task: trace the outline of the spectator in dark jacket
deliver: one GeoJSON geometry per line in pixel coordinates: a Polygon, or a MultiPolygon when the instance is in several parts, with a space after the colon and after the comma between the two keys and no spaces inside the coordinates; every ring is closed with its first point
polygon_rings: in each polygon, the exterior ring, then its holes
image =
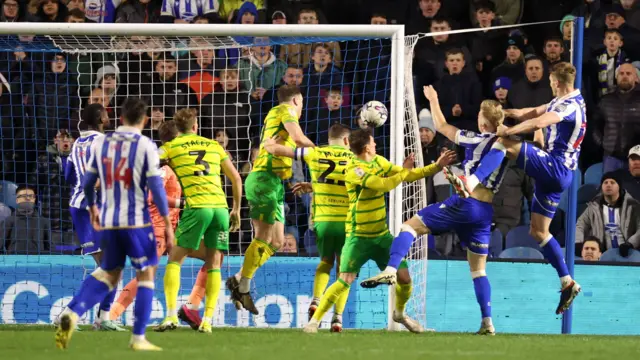
{"type": "Polygon", "coordinates": [[[420,142],[424,165],[426,166],[436,162],[440,155],[440,150],[438,147],[438,143],[436,140],[437,135],[431,113],[428,109],[422,109],[418,115],[419,120],[418,124],[419,126],[420,142]]]}
{"type": "Polygon", "coordinates": [[[451,49],[446,54],[446,67],[449,73],[440,79],[434,86],[440,95],[440,103],[444,114],[448,122],[457,127],[463,129],[478,131],[477,126],[477,114],[482,98],[482,87],[474,73],[463,73],[462,70],[465,65],[465,60],[464,55],[460,49],[451,49]]]}
{"type": "Polygon", "coordinates": [[[425,33],[429,32],[432,19],[438,15],[442,4],[442,0],[418,0],[418,7],[411,7],[411,11],[409,15],[409,19],[407,23],[407,34],[425,33]]]}
{"type": "MultiPolygon", "coordinates": [[[[469,41],[473,62],[471,65],[475,67],[481,82],[486,84],[491,81],[491,73],[494,67],[500,63],[503,52],[503,44],[506,42],[507,36],[506,32],[499,30],[487,30],[475,32],[470,34],[469,41]]],[[[476,27],[482,29],[487,29],[493,26],[497,26],[501,24],[496,17],[494,3],[488,0],[483,0],[475,4],[475,13],[476,27]]]]}
{"type": "Polygon", "coordinates": [[[512,83],[510,79],[506,77],[502,77],[495,80],[492,87],[493,91],[494,98],[499,102],[503,109],[507,109],[512,108],[508,98],[509,96],[509,92],[512,86],[512,83]]]}
{"type": "Polygon", "coordinates": [[[71,229],[71,216],[69,212],[69,199],[71,192],[71,187],[64,179],[64,170],[62,166],[62,157],[69,155],[74,139],[67,130],[61,129],[55,136],[53,143],[46,147],[46,152],[41,154],[38,158],[38,178],[37,182],[41,208],[43,217],[50,219],[51,229],[56,230],[67,230],[71,229]]]}
{"type": "Polygon", "coordinates": [[[620,180],[623,189],[636,200],[640,201],[640,144],[630,149],[628,156],[628,169],[620,169],[614,172],[615,177],[620,180]]]}
{"type": "Polygon", "coordinates": [[[593,124],[593,136],[596,144],[604,149],[603,167],[605,172],[613,171],[626,166],[625,157],[630,148],[637,144],[640,137],[640,89],[637,85],[638,81],[636,69],[632,64],[624,64],[619,67],[617,74],[618,87],[616,91],[603,97],[595,114],[593,124]]]}
{"type": "Polygon", "coordinates": [[[622,36],[618,30],[614,29],[607,29],[605,33],[604,43],[605,47],[594,54],[592,59],[590,59],[593,63],[593,68],[596,72],[592,75],[594,79],[598,79],[597,89],[598,96],[602,96],[615,91],[616,85],[616,75],[620,66],[625,63],[630,62],[626,52],[622,50],[623,42],[622,36]]]}
{"type": "Polygon", "coordinates": [[[523,37],[518,36],[508,37],[507,44],[506,55],[505,60],[492,71],[492,82],[499,78],[504,77],[509,78],[512,84],[524,78],[525,76],[525,61],[524,50],[525,46],[523,37]]]}
{"type": "Polygon", "coordinates": [[[21,0],[0,0],[0,22],[21,22],[26,21],[27,15],[26,2],[21,0]]]}
{"type": "Polygon", "coordinates": [[[162,4],[156,1],[150,0],[129,0],[119,6],[116,13],[116,23],[158,23],[160,18],[161,6],[162,4]]]}
{"type": "Polygon", "coordinates": [[[175,59],[171,54],[167,52],[160,56],[154,63],[154,71],[152,75],[150,84],[143,88],[143,94],[147,95],[152,94],[163,97],[164,110],[166,118],[172,118],[176,111],[182,108],[190,107],[194,107],[198,105],[198,99],[195,93],[187,84],[177,81],[177,63],[175,59]]]}
{"type": "Polygon", "coordinates": [[[36,193],[34,188],[29,186],[19,186],[16,191],[16,198],[17,208],[13,214],[0,223],[0,250],[6,254],[45,254],[49,253],[50,247],[50,221],[39,215],[36,208],[36,193]]]}
{"type": "Polygon", "coordinates": [[[44,0],[39,6],[36,15],[40,22],[65,22],[67,17],[68,10],[65,4],[58,0],[44,0]]]}
{"type": "Polygon", "coordinates": [[[530,177],[525,174],[523,170],[519,169],[514,163],[510,163],[499,190],[494,196],[493,203],[494,214],[493,215],[493,221],[497,229],[501,231],[504,238],[512,228],[517,227],[520,223],[522,212],[523,198],[531,200],[533,193],[533,183],[530,177]]]}
{"type": "Polygon", "coordinates": [[[515,83],[511,89],[509,98],[514,108],[520,108],[535,107],[549,102],[554,98],[551,90],[548,77],[545,77],[543,64],[540,58],[533,56],[525,59],[525,78],[515,83]]]}

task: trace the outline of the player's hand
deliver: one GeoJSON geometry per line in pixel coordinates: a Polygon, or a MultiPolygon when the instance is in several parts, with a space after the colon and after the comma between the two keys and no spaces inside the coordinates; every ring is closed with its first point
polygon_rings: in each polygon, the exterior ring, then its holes
{"type": "Polygon", "coordinates": [[[415,157],[414,153],[412,153],[404,160],[403,164],[403,168],[408,169],[406,170],[411,170],[414,168],[415,162],[415,157]]]}
{"type": "Polygon", "coordinates": [[[431,102],[438,101],[438,96],[437,92],[434,88],[434,87],[430,85],[428,86],[424,86],[423,89],[424,94],[427,99],[431,102]]]}
{"type": "Polygon", "coordinates": [[[460,116],[462,113],[461,105],[457,104],[452,108],[452,115],[458,117],[456,116],[460,116]]]}
{"type": "Polygon", "coordinates": [[[98,207],[94,205],[90,207],[90,218],[94,229],[98,231],[101,229],[100,222],[100,215],[98,207]]]}
{"type": "Polygon", "coordinates": [[[447,166],[455,161],[457,157],[457,153],[455,151],[449,150],[445,150],[438,159],[436,163],[441,168],[447,166]]]}
{"type": "Polygon", "coordinates": [[[507,131],[510,128],[502,124],[500,125],[499,125],[496,131],[496,135],[500,137],[503,137],[508,136],[507,131]]]}
{"type": "Polygon", "coordinates": [[[239,230],[241,221],[240,218],[240,211],[236,209],[232,209],[230,213],[230,226],[229,231],[231,232],[235,232],[239,230]]]}
{"type": "Polygon", "coordinates": [[[304,194],[313,192],[312,186],[311,183],[307,182],[299,182],[295,184],[294,184],[292,188],[292,192],[297,196],[300,196],[304,194]]]}
{"type": "Polygon", "coordinates": [[[516,120],[520,120],[524,115],[524,111],[521,109],[505,109],[504,111],[505,117],[507,117],[512,118],[516,120]]]}
{"type": "Polygon", "coordinates": [[[277,144],[277,141],[275,137],[271,138],[269,138],[265,140],[263,144],[264,148],[266,151],[271,153],[273,146],[277,144]]]}

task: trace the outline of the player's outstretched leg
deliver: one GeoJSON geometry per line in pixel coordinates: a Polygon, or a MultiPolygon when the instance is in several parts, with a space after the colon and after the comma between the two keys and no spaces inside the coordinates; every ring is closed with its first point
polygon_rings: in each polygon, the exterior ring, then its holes
{"type": "Polygon", "coordinates": [[[343,331],[342,316],[344,312],[349,295],[349,290],[348,288],[344,291],[343,291],[335,304],[334,309],[334,314],[331,322],[331,326],[330,331],[338,333],[343,331]]]}
{"type": "Polygon", "coordinates": [[[468,198],[477,186],[484,181],[501,165],[507,154],[507,149],[500,139],[494,143],[489,151],[482,159],[475,172],[470,177],[460,176],[455,176],[447,167],[444,172],[447,179],[454,187],[459,195],[463,197],[468,198]]]}
{"type": "Polygon", "coordinates": [[[480,307],[481,313],[481,326],[479,330],[476,334],[481,335],[495,335],[495,329],[492,322],[491,313],[491,288],[490,283],[486,274],[486,263],[487,255],[477,254],[467,250],[467,257],[469,264],[474,285],[474,289],[477,301],[480,307]]]}
{"type": "Polygon", "coordinates": [[[323,317],[341,298],[344,293],[348,293],[351,284],[355,278],[356,274],[354,273],[341,273],[339,279],[335,282],[326,290],[321,299],[319,305],[310,321],[302,330],[306,333],[316,333],[323,317]]]}
{"type": "Polygon", "coordinates": [[[426,330],[421,326],[419,322],[409,317],[405,312],[406,305],[411,296],[412,288],[411,277],[410,277],[406,262],[403,261],[399,266],[401,267],[398,271],[398,281],[395,286],[395,307],[392,318],[396,322],[401,324],[410,331],[414,333],[421,333],[426,330]]]}

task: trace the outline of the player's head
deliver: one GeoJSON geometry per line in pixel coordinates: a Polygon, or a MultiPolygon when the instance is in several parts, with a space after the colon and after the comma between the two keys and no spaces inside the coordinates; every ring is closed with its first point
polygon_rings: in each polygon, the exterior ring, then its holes
{"type": "Polygon", "coordinates": [[[330,127],[328,135],[329,137],[329,144],[333,145],[344,146],[349,147],[349,137],[351,132],[350,128],[338,123],[336,123],[330,127]]]}
{"type": "Polygon", "coordinates": [[[602,254],[602,246],[601,242],[597,237],[593,236],[589,236],[584,239],[582,247],[581,255],[584,261],[598,261],[602,254]]]}
{"type": "Polygon", "coordinates": [[[184,134],[189,133],[197,133],[198,128],[197,117],[197,110],[189,108],[184,108],[179,110],[175,113],[173,118],[176,126],[179,132],[184,134]]]}
{"type": "Polygon", "coordinates": [[[485,100],[481,103],[480,110],[478,116],[478,126],[481,132],[487,132],[492,133],[496,132],[497,128],[501,125],[504,119],[504,112],[500,103],[494,100],[485,100]]]}
{"type": "Polygon", "coordinates": [[[278,88],[277,94],[278,100],[280,104],[289,104],[295,107],[297,112],[298,118],[302,115],[303,101],[303,97],[301,91],[299,87],[294,85],[283,85],[278,88]]]}
{"type": "Polygon", "coordinates": [[[136,127],[142,129],[144,128],[148,119],[147,113],[148,107],[145,101],[140,98],[132,97],[128,97],[122,106],[121,111],[122,117],[121,119],[124,125],[129,126],[136,127]]]}
{"type": "Polygon", "coordinates": [[[361,157],[368,156],[372,157],[376,155],[376,145],[373,137],[368,129],[357,129],[350,133],[348,140],[351,151],[357,156],[361,157]]]}
{"type": "Polygon", "coordinates": [[[108,117],[105,108],[101,104],[97,103],[93,103],[84,108],[82,115],[82,124],[84,124],[88,130],[93,130],[103,132],[104,123],[104,119],[108,117]]]}
{"type": "Polygon", "coordinates": [[[554,96],[558,96],[558,91],[560,90],[564,91],[573,90],[576,75],[576,71],[575,67],[571,64],[566,62],[562,62],[555,65],[551,70],[549,80],[550,78],[550,83],[554,96]]]}
{"type": "Polygon", "coordinates": [[[163,144],[171,141],[178,136],[179,132],[177,128],[174,120],[169,120],[164,122],[159,126],[158,131],[159,139],[163,144]]]}

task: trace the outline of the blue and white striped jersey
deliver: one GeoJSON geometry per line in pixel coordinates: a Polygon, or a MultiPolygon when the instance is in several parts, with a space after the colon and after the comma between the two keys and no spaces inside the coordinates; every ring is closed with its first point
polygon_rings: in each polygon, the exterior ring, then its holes
{"type": "Polygon", "coordinates": [[[147,202],[148,189],[147,185],[148,179],[155,176],[160,177],[158,150],[153,141],[142,135],[138,129],[126,126],[120,126],[114,132],[94,140],[91,150],[92,152],[86,171],[97,173],[100,181],[101,199],[101,226],[106,229],[150,227],[151,223],[147,202]]]}
{"type": "Polygon", "coordinates": [[[95,139],[105,136],[101,133],[96,131],[82,131],[79,138],[73,144],[70,155],[70,165],[68,162],[67,166],[72,166],[71,170],[75,175],[75,182],[70,201],[70,207],[80,209],[87,209],[87,204],[82,186],[87,165],[91,157],[91,147],[95,139]]]}
{"type": "Polygon", "coordinates": [[[564,166],[571,170],[575,170],[578,165],[578,160],[581,148],[581,143],[585,137],[587,123],[586,116],[586,105],[579,89],[576,90],[560,98],[556,98],[550,102],[547,108],[547,112],[555,112],[562,120],[558,123],[551,125],[546,129],[545,138],[545,149],[550,155],[560,159],[564,166]]]}
{"type": "MultiPolygon", "coordinates": [[[[456,134],[456,144],[465,148],[465,158],[463,161],[463,167],[466,177],[472,175],[476,170],[482,159],[491,149],[497,138],[496,134],[492,133],[477,133],[465,130],[458,130],[456,134]]],[[[508,159],[505,158],[498,168],[485,180],[481,183],[488,189],[490,189],[496,194],[502,182],[507,171],[508,159]]]]}
{"type": "Polygon", "coordinates": [[[177,19],[185,20],[191,22],[196,16],[200,16],[211,13],[217,13],[219,9],[219,0],[163,0],[163,3],[161,11],[161,16],[171,16],[177,19]]]}
{"type": "Polygon", "coordinates": [[[118,7],[123,1],[121,0],[85,0],[85,17],[90,20],[99,23],[114,23],[116,18],[116,11],[118,7]]]}

